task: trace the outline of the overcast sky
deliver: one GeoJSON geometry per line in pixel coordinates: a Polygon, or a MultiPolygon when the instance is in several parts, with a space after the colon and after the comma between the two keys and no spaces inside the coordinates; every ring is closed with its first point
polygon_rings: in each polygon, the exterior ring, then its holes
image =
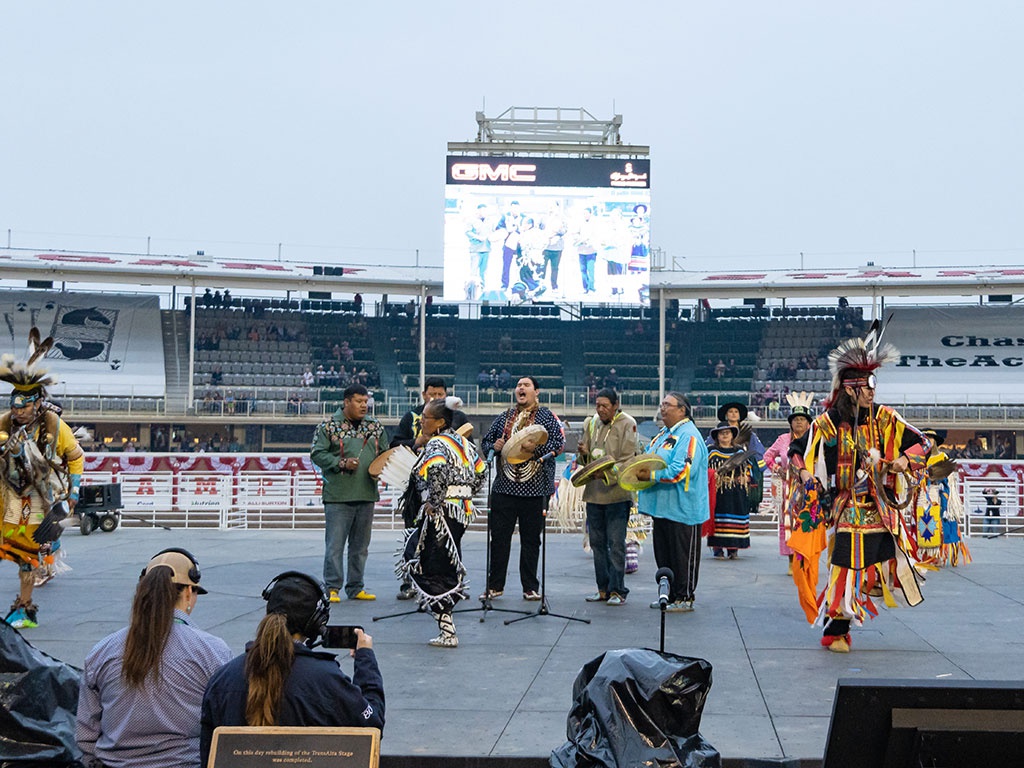
{"type": "Polygon", "coordinates": [[[445,142],[474,139],[477,109],[494,116],[511,106],[584,107],[602,119],[621,112],[623,141],[652,146],[652,241],[685,269],[796,267],[803,251],[807,265],[910,265],[916,248],[918,265],[1023,263],[1024,5],[1018,2],[834,2],[775,0],[636,3],[552,0],[499,4],[471,2],[239,2],[20,2],[0,0],[0,244],[21,247],[145,252],[147,235],[154,253],[193,253],[270,258],[312,259],[336,263],[407,264],[441,264],[445,142]]]}

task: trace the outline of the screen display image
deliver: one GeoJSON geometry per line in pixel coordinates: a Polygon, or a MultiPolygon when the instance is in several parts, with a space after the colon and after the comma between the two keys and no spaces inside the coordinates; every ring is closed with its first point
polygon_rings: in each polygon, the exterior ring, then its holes
{"type": "Polygon", "coordinates": [[[444,228],[444,299],[448,301],[531,302],[569,301],[647,304],[650,266],[650,179],[649,160],[458,156],[448,158],[444,228]]]}

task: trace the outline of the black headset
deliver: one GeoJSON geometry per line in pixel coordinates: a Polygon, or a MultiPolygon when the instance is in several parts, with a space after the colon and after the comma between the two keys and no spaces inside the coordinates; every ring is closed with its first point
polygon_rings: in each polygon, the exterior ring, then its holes
{"type": "Polygon", "coordinates": [[[305,581],[314,587],[317,592],[317,603],[312,613],[301,631],[312,642],[322,636],[330,614],[330,608],[329,597],[325,585],[320,581],[303,572],[291,570],[282,573],[273,578],[261,593],[263,599],[268,602],[275,586],[284,579],[295,578],[305,581]]]}
{"type": "MultiPolygon", "coordinates": [[[[198,585],[201,578],[201,573],[199,567],[199,563],[192,553],[182,548],[173,547],[167,548],[155,554],[151,560],[164,554],[171,553],[177,553],[186,556],[192,564],[187,574],[189,578],[194,584],[198,585]]],[[[148,568],[148,563],[140,575],[140,579],[145,576],[148,568]]]]}

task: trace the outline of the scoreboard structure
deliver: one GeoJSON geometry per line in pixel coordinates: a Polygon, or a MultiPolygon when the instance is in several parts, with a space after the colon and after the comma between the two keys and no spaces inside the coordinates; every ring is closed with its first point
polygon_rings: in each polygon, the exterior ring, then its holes
{"type": "MultiPolygon", "coordinates": [[[[586,133],[577,135],[578,142],[566,142],[564,131],[556,133],[563,141],[538,144],[529,140],[521,119],[517,121],[512,140],[476,142],[450,145],[446,165],[444,224],[444,300],[524,303],[539,301],[647,303],[650,270],[651,172],[647,148],[588,142],[586,133]]],[[[525,122],[537,131],[540,123],[562,127],[565,121],[535,120],[525,122]]],[[[486,121],[490,127],[501,121],[486,121]]],[[[577,130],[581,122],[571,121],[577,130]]]]}

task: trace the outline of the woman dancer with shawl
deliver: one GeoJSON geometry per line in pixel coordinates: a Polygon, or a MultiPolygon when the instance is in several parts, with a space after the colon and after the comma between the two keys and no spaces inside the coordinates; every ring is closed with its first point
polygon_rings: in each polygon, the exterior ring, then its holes
{"type": "Polygon", "coordinates": [[[459,398],[449,397],[429,402],[423,409],[421,429],[429,438],[412,471],[411,481],[416,483],[424,500],[416,520],[416,527],[409,536],[397,571],[400,576],[411,583],[422,605],[429,609],[439,624],[440,634],[428,642],[433,647],[454,648],[459,645],[451,611],[455,604],[466,597],[466,570],[461,558],[461,539],[473,515],[472,498],[484,481],[486,465],[479,457],[470,439],[451,429],[453,414],[463,404],[459,398]]]}

